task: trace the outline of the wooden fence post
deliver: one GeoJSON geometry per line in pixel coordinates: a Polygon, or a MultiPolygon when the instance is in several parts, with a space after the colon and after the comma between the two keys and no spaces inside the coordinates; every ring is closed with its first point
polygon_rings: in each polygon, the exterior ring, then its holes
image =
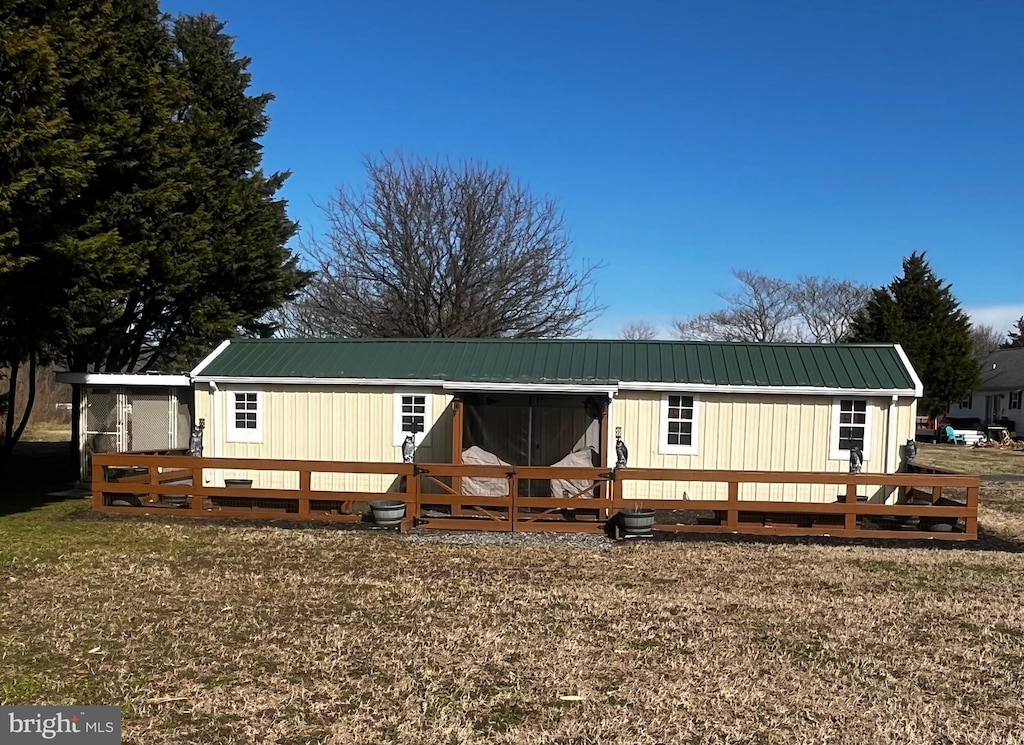
{"type": "Polygon", "coordinates": [[[147,477],[147,487],[146,497],[143,501],[143,504],[150,503],[155,503],[159,502],[159,495],[157,490],[160,483],[160,467],[151,463],[146,465],[147,477]]]}
{"type": "MultiPolygon", "coordinates": [[[[452,463],[458,465],[462,464],[463,439],[464,425],[464,403],[461,395],[455,395],[452,401],[453,412],[452,423],[452,463]]],[[[452,488],[455,493],[462,494],[462,478],[456,475],[452,480],[452,488]]]]}
{"type": "Polygon", "coordinates": [[[845,514],[844,525],[846,531],[856,531],[856,512],[851,511],[855,509],[857,502],[857,483],[846,483],[845,503],[847,510],[845,514]]]}
{"type": "Polygon", "coordinates": [[[977,539],[978,535],[978,520],[977,516],[978,512],[980,482],[979,478],[979,483],[971,486],[967,486],[967,507],[972,510],[973,516],[965,517],[965,534],[972,539],[977,539]]]}
{"type": "Polygon", "coordinates": [[[406,518],[399,527],[400,532],[404,532],[411,527],[416,527],[416,523],[420,516],[420,478],[417,467],[413,464],[409,474],[405,477],[406,507],[406,518]]]}
{"type": "Polygon", "coordinates": [[[96,464],[97,456],[93,455],[91,466],[91,481],[93,505],[93,510],[100,510],[105,506],[102,486],[106,479],[105,467],[101,464],[96,464]]]}
{"type": "Polygon", "coordinates": [[[311,484],[311,470],[307,469],[299,469],[299,482],[298,489],[299,493],[298,502],[298,514],[306,516],[310,516],[311,484]]]}
{"type": "Polygon", "coordinates": [[[726,514],[726,526],[732,528],[739,528],[739,523],[738,515],[739,513],[739,482],[731,480],[728,484],[728,508],[726,514]]]}
{"type": "Polygon", "coordinates": [[[203,481],[204,473],[204,465],[208,459],[204,457],[196,457],[197,465],[192,466],[192,474],[193,487],[198,486],[199,492],[193,494],[191,509],[192,514],[200,515],[204,513],[205,501],[205,496],[203,492],[205,488],[203,481]]]}
{"type": "Polygon", "coordinates": [[[200,514],[204,511],[205,495],[201,492],[204,488],[204,470],[202,465],[192,467],[192,482],[193,490],[191,507],[191,511],[200,514]],[[200,492],[194,491],[197,486],[200,492]]]}
{"type": "Polygon", "coordinates": [[[514,469],[508,473],[509,505],[509,521],[511,530],[515,532],[515,527],[517,519],[518,505],[518,499],[519,481],[517,472],[514,469]]]}

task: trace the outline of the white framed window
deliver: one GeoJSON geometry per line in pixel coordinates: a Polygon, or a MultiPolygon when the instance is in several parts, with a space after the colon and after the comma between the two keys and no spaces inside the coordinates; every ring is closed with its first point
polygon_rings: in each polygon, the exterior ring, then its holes
{"type": "Polygon", "coordinates": [[[959,408],[962,410],[969,409],[973,408],[973,397],[969,397],[959,402],[959,408]]]}
{"type": "Polygon", "coordinates": [[[833,424],[831,436],[830,458],[848,460],[853,446],[861,449],[864,461],[869,460],[871,433],[871,407],[867,399],[859,398],[836,398],[833,405],[833,424]]]}
{"type": "Polygon", "coordinates": [[[698,452],[698,423],[699,401],[693,394],[677,393],[663,394],[661,405],[659,452],[667,454],[694,454],[698,452]]]}
{"type": "Polygon", "coordinates": [[[394,395],[394,445],[401,446],[408,434],[414,434],[417,445],[423,445],[428,439],[429,430],[433,423],[431,408],[431,394],[427,391],[396,391],[394,395]]]}
{"type": "Polygon", "coordinates": [[[232,390],[226,391],[227,397],[228,417],[227,440],[234,442],[263,442],[263,425],[264,413],[262,392],[257,390],[232,390]]]}
{"type": "Polygon", "coordinates": [[[1008,409],[1022,409],[1022,394],[1024,394],[1024,390],[1018,390],[1016,391],[1010,391],[1009,394],[1008,409]]]}

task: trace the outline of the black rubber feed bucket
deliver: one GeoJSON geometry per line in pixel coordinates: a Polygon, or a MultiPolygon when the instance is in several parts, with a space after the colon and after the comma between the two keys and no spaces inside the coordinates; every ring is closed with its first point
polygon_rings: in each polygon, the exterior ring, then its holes
{"type": "Polygon", "coordinates": [[[647,537],[652,536],[655,517],[655,511],[651,509],[630,508],[622,510],[618,513],[619,524],[624,538],[647,537]]]}
{"type": "Polygon", "coordinates": [[[405,502],[398,500],[378,500],[370,503],[371,512],[375,523],[381,527],[396,527],[400,525],[405,518],[406,508],[405,502]]]}

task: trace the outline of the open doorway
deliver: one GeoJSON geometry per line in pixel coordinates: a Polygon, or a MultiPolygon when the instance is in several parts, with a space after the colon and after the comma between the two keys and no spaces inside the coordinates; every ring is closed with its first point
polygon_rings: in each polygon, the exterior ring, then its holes
{"type": "MultiPolygon", "coordinates": [[[[586,395],[540,394],[468,393],[463,396],[464,407],[462,441],[464,460],[491,456],[514,466],[601,466],[605,461],[607,412],[608,398],[603,393],[586,395]]],[[[525,495],[532,495],[535,487],[539,495],[549,496],[550,483],[540,481],[536,484],[522,484],[525,495]]]]}

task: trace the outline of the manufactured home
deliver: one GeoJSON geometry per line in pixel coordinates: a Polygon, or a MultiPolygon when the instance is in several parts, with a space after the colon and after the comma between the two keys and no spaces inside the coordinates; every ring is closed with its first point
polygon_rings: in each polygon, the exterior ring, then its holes
{"type": "MultiPolygon", "coordinates": [[[[396,339],[392,340],[239,339],[224,342],[192,371],[195,419],[204,421],[204,457],[400,463],[407,454],[418,463],[487,463],[520,466],[617,466],[619,440],[628,454],[625,467],[694,470],[848,473],[855,449],[864,474],[892,474],[900,471],[902,446],[914,438],[917,401],[923,385],[899,345],[762,344],[661,341],[396,339]]],[[[626,499],[724,499],[726,485],[682,481],[626,484],[626,499]]],[[[369,492],[389,490],[391,477],[379,474],[314,474],[313,488],[369,492]]],[[[835,501],[835,489],[820,485],[758,484],[756,498],[815,502],[835,501]]],[[[297,489],[295,472],[208,470],[203,477],[207,485],[221,485],[224,479],[253,478],[258,488],[297,489]]],[[[888,495],[877,489],[867,495],[875,501],[888,495]]]]}
{"type": "Polygon", "coordinates": [[[949,420],[981,430],[993,426],[1006,428],[1011,436],[1019,437],[1024,430],[1024,348],[1000,349],[991,353],[982,364],[980,382],[972,394],[964,399],[950,404],[948,414],[949,420]]]}

